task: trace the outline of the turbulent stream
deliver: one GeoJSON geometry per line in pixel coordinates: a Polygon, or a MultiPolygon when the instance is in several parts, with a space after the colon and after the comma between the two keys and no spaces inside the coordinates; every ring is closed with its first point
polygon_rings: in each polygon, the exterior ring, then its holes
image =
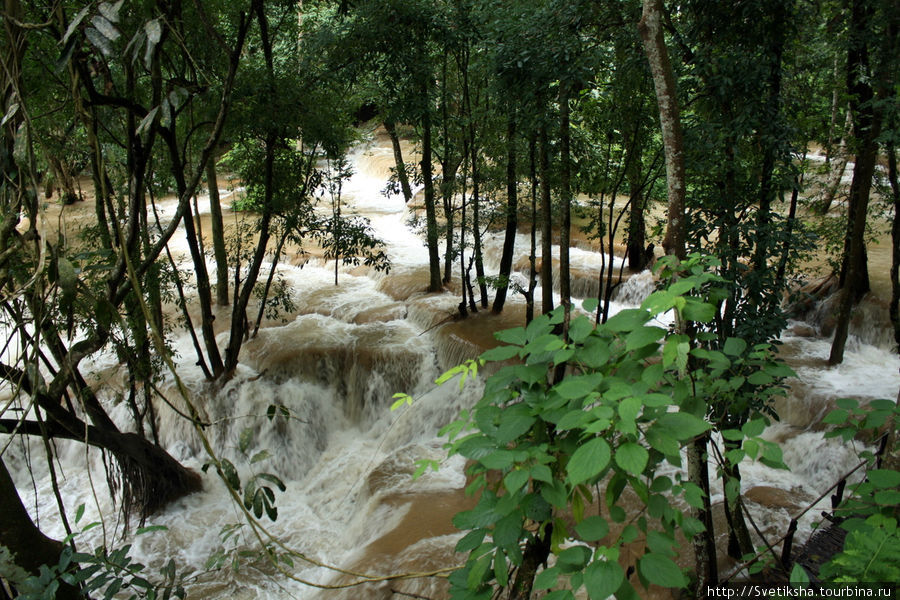
{"type": "MultiPolygon", "coordinates": [[[[478,354],[490,331],[522,323],[522,298],[513,297],[503,316],[484,314],[462,322],[449,322],[459,300],[457,294],[421,294],[427,278],[427,254],[420,238],[405,225],[409,214],[401,196],[382,195],[392,156],[389,143],[381,138],[352,152],[353,177],[344,185],[345,212],[368,216],[377,235],[387,242],[393,270],[387,275],[362,268],[341,268],[339,285],[334,286],[334,265],[321,259],[285,260],[279,271],[291,286],[295,307],[286,324],[270,324],[244,347],[238,375],[223,389],[213,392],[204,384],[187,335],[174,338],[182,375],[212,424],[206,431],[216,451],[236,464],[243,476],[258,470],[273,472],[286,482],[287,492],[277,494],[278,520],[266,526],[286,545],[319,562],[370,575],[430,570],[457,564],[452,549],[458,538],[449,518],[469,503],[461,490],[465,482],[461,460],[445,460],[437,430],[478,397],[476,385],[462,392],[452,383],[437,389],[432,382],[445,368],[478,354]],[[418,459],[444,460],[440,470],[413,481],[410,476],[418,459]],[[409,392],[416,400],[413,406],[390,412],[394,392],[409,392]],[[287,406],[292,417],[265,418],[270,405],[287,406]],[[239,451],[240,432],[250,427],[255,433],[245,453],[239,451]],[[272,458],[250,466],[247,457],[267,448],[272,458]]],[[[768,537],[778,538],[789,519],[857,462],[854,450],[822,436],[819,422],[838,397],[897,398],[900,362],[889,350],[878,319],[861,319],[855,325],[845,364],[833,369],[825,367],[830,341],[815,335],[820,323],[796,323],[783,334],[783,352],[798,373],[790,398],[778,406],[783,419],[764,434],[782,445],[789,473],[746,462],[742,466],[751,512],[768,537]]],[[[203,475],[204,490],[180,501],[148,521],[169,528],[132,539],[135,558],[157,569],[171,556],[182,571],[201,573],[189,578],[189,598],[390,598],[391,588],[438,598],[444,583],[430,579],[372,583],[347,590],[317,589],[289,578],[263,562],[245,558],[239,569],[204,572],[207,561],[216,551],[259,548],[246,525],[223,544],[222,527],[243,521],[213,469],[203,475]]],[[[81,445],[60,442],[61,492],[71,514],[81,502],[87,506],[82,524],[101,519],[106,523],[77,538],[82,550],[104,542],[115,545],[122,530],[105,486],[101,456],[81,445]]],[[[16,478],[23,499],[46,533],[59,539],[64,536],[41,449],[15,441],[4,458],[16,478]]],[[[163,444],[174,457],[199,472],[207,457],[188,422],[163,406],[159,429],[163,444]]],[[[288,573],[311,583],[335,585],[355,578],[294,558],[288,573]]],[[[98,357],[89,367],[97,381],[106,381],[107,400],[113,402],[118,365],[112,354],[98,357]]],[[[615,309],[638,303],[654,284],[646,272],[631,278],[615,309]]],[[[573,270],[595,281],[601,258],[588,250],[573,249],[573,270]]],[[[498,237],[486,241],[487,259],[492,270],[497,267],[502,240],[498,237]]],[[[801,524],[801,538],[808,534],[819,510],[811,510],[801,524]]],[[[123,426],[131,418],[123,402],[111,410],[123,426]]],[[[516,256],[527,255],[528,239],[519,235],[516,256]]],[[[722,502],[721,488],[712,501],[722,502]]]]}

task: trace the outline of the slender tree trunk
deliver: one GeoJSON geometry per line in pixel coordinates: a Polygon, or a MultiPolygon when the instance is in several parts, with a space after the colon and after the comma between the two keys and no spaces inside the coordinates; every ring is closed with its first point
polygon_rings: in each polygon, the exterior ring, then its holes
{"type": "Polygon", "coordinates": [[[500,313],[505,305],[511,272],[517,227],[517,214],[518,210],[517,195],[516,142],[516,124],[514,112],[511,108],[507,123],[507,168],[506,177],[507,191],[506,224],[504,241],[498,276],[499,280],[496,294],[492,309],[493,313],[500,313]]]}
{"type": "Polygon", "coordinates": [[[529,170],[531,201],[530,245],[529,258],[529,284],[526,296],[526,324],[531,322],[534,317],[534,307],[535,303],[534,294],[537,284],[536,249],[537,211],[537,202],[538,190],[536,166],[536,152],[537,140],[532,134],[529,146],[529,170]]]}
{"type": "Polygon", "coordinates": [[[839,284],[842,291],[834,337],[828,364],[842,363],[853,305],[870,289],[864,236],[870,191],[877,157],[877,141],[880,131],[880,117],[873,106],[874,92],[868,80],[869,65],[868,28],[872,15],[872,6],[862,0],[853,0],[851,8],[850,40],[848,46],[848,89],[851,94],[850,104],[854,119],[854,137],[858,145],[850,191],[848,224],[839,284]]]}
{"type": "Polygon", "coordinates": [[[560,84],[560,197],[561,201],[560,247],[559,274],[560,278],[560,300],[565,312],[564,331],[568,330],[571,307],[570,242],[572,194],[571,187],[570,123],[569,92],[567,84],[560,84]]]}
{"type": "MultiPolygon", "coordinates": [[[[627,176],[629,187],[629,212],[627,249],[629,269],[633,272],[643,271],[648,265],[648,258],[646,250],[646,226],[644,216],[643,189],[641,174],[643,167],[642,155],[643,151],[643,132],[637,132],[635,141],[631,150],[632,157],[627,161],[627,176]]],[[[642,127],[637,123],[635,127],[642,127]]]]}
{"type": "Polygon", "coordinates": [[[393,120],[385,120],[384,125],[391,141],[395,163],[395,167],[403,196],[406,203],[410,202],[412,198],[412,193],[405,164],[403,157],[399,139],[396,130],[395,124],[393,120]]]}
{"type": "Polygon", "coordinates": [[[207,181],[209,190],[212,240],[214,255],[216,263],[216,301],[218,305],[225,306],[229,304],[228,262],[225,242],[224,225],[220,196],[217,181],[217,173],[215,160],[212,156],[207,164],[207,181]]]}
{"type": "Polygon", "coordinates": [[[479,178],[479,172],[477,166],[477,151],[473,140],[471,149],[472,161],[472,193],[471,198],[472,214],[473,256],[480,297],[480,304],[482,308],[487,308],[489,300],[483,260],[482,242],[480,213],[479,178]]]}
{"type": "Polygon", "coordinates": [[[897,160],[897,152],[893,143],[889,142],[886,147],[888,158],[888,175],[892,193],[894,216],[891,229],[892,249],[892,263],[890,277],[892,294],[889,309],[890,318],[894,329],[894,339],[900,352],[900,183],[898,183],[897,160]]]}
{"type": "MultiPolygon", "coordinates": [[[[446,229],[446,233],[444,257],[444,273],[442,282],[446,284],[451,281],[452,273],[452,266],[454,223],[454,216],[453,197],[455,189],[455,182],[456,174],[460,164],[458,160],[451,158],[442,162],[442,167],[443,175],[441,185],[442,202],[445,216],[446,229]]],[[[449,148],[444,151],[450,153],[449,148]]]]}
{"type": "Polygon", "coordinates": [[[552,216],[549,153],[549,143],[546,125],[542,123],[539,132],[539,145],[540,151],[539,162],[541,230],[541,267],[540,276],[542,291],[542,314],[550,313],[553,309],[552,247],[552,216]]]}
{"type": "Polygon", "coordinates": [[[427,85],[423,85],[422,100],[424,107],[422,118],[422,148],[421,169],[424,185],[424,198],[426,214],[426,233],[429,258],[429,281],[428,292],[438,292],[442,290],[440,257],[439,256],[434,184],[432,168],[432,127],[427,85]]]}
{"type": "Polygon", "coordinates": [[[660,122],[666,161],[668,211],[666,231],[663,246],[666,254],[673,254],[682,260],[686,255],[685,175],[683,141],[680,117],[680,112],[674,75],[663,38],[661,19],[663,12],[662,0],[643,0],[642,16],[638,26],[653,78],[660,115],[660,122]]]}
{"type": "Polygon", "coordinates": [[[836,150],[830,150],[831,155],[829,162],[830,168],[823,192],[822,200],[814,204],[814,211],[820,215],[825,215],[829,210],[841,186],[843,175],[849,159],[849,152],[847,148],[847,137],[851,134],[852,128],[852,114],[848,106],[844,132],[839,142],[836,150]]]}
{"type": "Polygon", "coordinates": [[[796,220],[796,215],[800,188],[801,184],[800,177],[796,175],[792,191],[788,215],[786,225],[785,238],[781,250],[781,255],[776,273],[775,284],[779,289],[783,288],[785,281],[786,268],[789,261],[792,235],[796,220]]]}

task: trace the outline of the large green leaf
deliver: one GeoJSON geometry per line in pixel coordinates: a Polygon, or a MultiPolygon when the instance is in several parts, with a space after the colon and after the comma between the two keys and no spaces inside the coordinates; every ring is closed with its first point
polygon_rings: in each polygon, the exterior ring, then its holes
{"type": "Polygon", "coordinates": [[[684,412],[666,413],[658,419],[657,424],[664,428],[668,434],[678,440],[685,440],[693,438],[710,429],[711,425],[704,420],[692,414],[684,412]]]}
{"type": "Polygon", "coordinates": [[[594,561],[585,569],[584,582],[589,595],[592,600],[603,600],[617,591],[624,579],[624,573],[620,565],[616,562],[604,561],[594,561]]]}
{"type": "Polygon", "coordinates": [[[603,517],[594,515],[586,518],[575,527],[576,531],[582,540],[590,542],[600,540],[607,536],[609,532],[609,527],[607,522],[603,517]]]}
{"type": "Polygon", "coordinates": [[[611,451],[609,444],[603,438],[594,438],[581,446],[574,452],[567,466],[568,480],[573,485],[577,485],[599,474],[610,463],[611,451]]]}
{"type": "Polygon", "coordinates": [[[645,326],[630,332],[626,337],[626,350],[631,350],[641,348],[650,344],[656,343],[666,334],[666,330],[659,327],[651,326],[645,326]]]}
{"type": "Polygon", "coordinates": [[[681,588],[687,586],[687,581],[681,570],[673,560],[663,555],[655,553],[647,553],[639,561],[639,567],[641,575],[651,583],[664,587],[673,588],[681,588]]]}
{"type": "Polygon", "coordinates": [[[648,451],[642,446],[636,443],[630,442],[621,445],[616,449],[615,456],[615,460],[618,465],[627,472],[636,475],[640,475],[647,466],[649,455],[648,451]]]}

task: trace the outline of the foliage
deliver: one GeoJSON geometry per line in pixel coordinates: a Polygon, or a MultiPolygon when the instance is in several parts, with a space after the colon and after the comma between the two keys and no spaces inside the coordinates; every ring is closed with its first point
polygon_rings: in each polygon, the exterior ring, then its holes
{"type": "MultiPolygon", "coordinates": [[[[236,494],[241,495],[244,508],[252,513],[258,520],[264,513],[272,521],[277,520],[278,512],[275,502],[275,494],[272,485],[282,492],[286,491],[286,487],[283,481],[275,474],[263,471],[255,471],[242,480],[237,468],[231,461],[225,458],[216,459],[215,468],[223,480],[236,494]]],[[[272,456],[271,452],[265,449],[249,454],[255,431],[251,428],[245,428],[240,434],[238,444],[238,450],[248,467],[256,468],[252,466],[268,459],[272,456]]],[[[205,473],[213,463],[208,461],[201,467],[205,473]]]]}
{"type": "MultiPolygon", "coordinates": [[[[167,600],[171,598],[186,598],[186,593],[183,584],[185,574],[177,571],[174,560],[170,558],[160,570],[157,581],[153,582],[146,566],[136,561],[130,556],[131,544],[126,544],[111,551],[102,545],[90,553],[75,551],[71,542],[101,523],[93,522],[81,528],[80,532],[71,534],[64,539],[59,563],[54,565],[42,565],[37,575],[29,575],[14,566],[14,557],[9,556],[5,547],[0,546],[0,573],[17,587],[19,600],[53,600],[61,582],[80,588],[85,597],[102,597],[108,600],[114,597],[122,597],[130,599],[167,600]]],[[[139,535],[165,530],[165,526],[148,526],[139,528],[134,534],[139,535]]],[[[75,519],[76,525],[84,516],[84,504],[77,508],[75,519]]]]}
{"type": "MultiPolygon", "coordinates": [[[[838,407],[827,414],[823,422],[836,426],[826,433],[826,437],[840,437],[846,441],[858,436],[868,440],[877,436],[880,443],[886,435],[883,459],[885,464],[867,471],[865,480],[850,486],[850,494],[839,508],[840,514],[846,517],[840,526],[848,531],[843,550],[822,567],[820,574],[822,580],[836,582],[894,582],[900,580],[900,535],[897,525],[900,514],[900,471],[896,470],[896,449],[890,446],[897,441],[900,430],[900,406],[889,400],[874,400],[864,409],[856,399],[843,398],[837,401],[838,407]]],[[[860,457],[873,463],[877,460],[871,450],[865,449],[860,453],[860,457]]]]}
{"type": "MultiPolygon", "coordinates": [[[[496,337],[505,344],[442,376],[439,383],[455,375],[474,376],[479,366],[493,361],[505,365],[487,379],[481,401],[442,431],[451,437],[450,452],[470,459],[468,493],[481,492],[476,508],[457,514],[453,524],[469,532],[458,542],[457,551],[470,553],[465,567],[450,577],[454,598],[487,598],[493,585],[510,586],[510,568],[522,569],[527,552],[544,543],[555,556],[555,564],[536,575],[535,589],[550,589],[562,584],[558,576],[566,576],[569,588],[553,592],[553,598],[569,598],[584,585],[591,598],[632,597],[635,592],[618,560],[624,546],[639,542],[645,550],[636,567],[641,583],[676,588],[688,586],[688,579],[675,562],[677,532],[689,538],[704,531],[703,524],[679,508],[678,499],[695,508],[703,505],[703,490],[664,465],[682,466],[681,447],[709,431],[707,394],[739,390],[744,382],[722,376],[747,343],[731,337],[724,351],[707,350],[684,334],[670,334],[655,322],[673,308],[677,319],[711,323],[716,313],[706,288],[722,280],[703,269],[703,262],[695,258],[669,287],[650,296],[641,308],[623,310],[596,327],[584,313],[572,319],[566,338],[557,331],[564,318],[562,307],[533,321],[527,326],[500,332],[496,337]],[[622,501],[628,488],[641,504],[637,514],[627,514],[622,501]],[[562,516],[572,515],[574,528],[562,516]]],[[[725,432],[737,445],[736,451],[775,466],[782,466],[778,445],[759,439],[766,422],[757,415],[742,428],[725,432]]],[[[760,348],[746,359],[769,383],[773,382],[768,351],[760,348]]],[[[596,308],[596,301],[584,305],[589,312],[596,308]]]]}

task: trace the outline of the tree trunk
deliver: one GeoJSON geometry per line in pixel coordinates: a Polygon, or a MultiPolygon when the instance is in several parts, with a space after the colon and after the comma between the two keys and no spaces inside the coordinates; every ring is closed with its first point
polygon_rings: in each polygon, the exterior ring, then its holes
{"type": "Polygon", "coordinates": [[[688,476],[691,481],[699,486],[704,493],[702,509],[692,508],[692,516],[702,522],[707,530],[697,535],[692,539],[695,559],[695,571],[697,575],[697,597],[705,597],[705,591],[708,585],[716,585],[718,581],[715,540],[709,494],[709,485],[707,461],[706,454],[708,441],[706,436],[701,436],[690,444],[687,448],[688,476]]]}
{"type": "Polygon", "coordinates": [[[663,12],[662,0],[644,0],[642,16],[638,26],[653,78],[659,110],[666,164],[668,209],[667,224],[663,247],[666,254],[673,254],[682,260],[686,255],[685,175],[683,138],[680,120],[680,112],[674,75],[663,38],[661,19],[663,12]]]}
{"type": "Polygon", "coordinates": [[[539,146],[540,150],[539,162],[541,229],[541,253],[542,259],[540,277],[542,292],[542,314],[550,313],[553,309],[552,249],[552,216],[548,137],[546,125],[542,123],[539,132],[540,142],[539,146]]]}
{"type": "Polygon", "coordinates": [[[857,144],[857,150],[849,197],[849,208],[848,223],[839,283],[841,296],[834,339],[829,358],[829,365],[842,363],[853,305],[870,289],[864,236],[870,191],[877,158],[877,141],[880,131],[880,118],[873,105],[874,93],[869,81],[869,67],[868,28],[872,15],[872,6],[862,0],[854,0],[851,7],[850,39],[848,45],[848,89],[851,93],[850,105],[854,118],[854,129],[853,134],[857,144]]]}
{"type": "Polygon", "coordinates": [[[819,202],[814,204],[814,211],[820,215],[825,215],[829,210],[841,186],[843,175],[847,165],[849,157],[849,152],[846,146],[847,138],[850,134],[852,129],[852,114],[849,107],[846,114],[845,130],[838,144],[837,151],[832,151],[834,156],[830,156],[829,164],[830,168],[823,192],[822,198],[819,202]]]}
{"type": "MultiPolygon", "coordinates": [[[[36,527],[21,500],[5,465],[0,456],[0,546],[6,547],[13,556],[14,564],[20,567],[30,575],[37,575],[42,565],[54,566],[59,563],[63,544],[46,536],[36,527]]],[[[70,599],[83,598],[78,589],[60,580],[60,585],[54,596],[59,599],[70,599]]]]}
{"type": "Polygon", "coordinates": [[[406,204],[410,202],[412,198],[412,193],[405,164],[403,157],[399,139],[396,130],[395,124],[393,120],[385,120],[384,125],[391,141],[395,163],[395,167],[403,196],[406,204]]]}
{"type": "MultiPolygon", "coordinates": [[[[629,186],[629,215],[627,244],[628,266],[632,272],[641,272],[647,267],[649,262],[646,250],[646,226],[644,217],[643,186],[641,181],[643,143],[643,132],[637,132],[635,141],[630,151],[632,155],[627,162],[627,170],[626,174],[629,186]]],[[[637,123],[635,127],[642,127],[637,123]]]]}
{"type": "Polygon", "coordinates": [[[526,324],[531,322],[534,317],[534,294],[537,284],[536,249],[537,211],[537,203],[538,189],[536,167],[536,150],[537,140],[532,134],[529,145],[529,172],[531,201],[529,267],[529,283],[526,295],[526,324]]]}
{"type": "Polygon", "coordinates": [[[570,241],[572,192],[571,187],[570,123],[569,92],[567,84],[561,82],[559,99],[560,107],[560,175],[561,217],[559,246],[560,250],[559,268],[560,286],[560,300],[565,312],[564,331],[568,330],[571,307],[571,288],[569,251],[570,241]]]}
{"type": "Polygon", "coordinates": [[[753,267],[761,272],[766,269],[768,256],[775,253],[770,251],[771,206],[777,195],[776,187],[773,181],[781,138],[780,133],[780,113],[782,70],[782,59],[785,41],[785,23],[788,7],[786,2],[777,2],[771,19],[775,25],[766,57],[770,62],[767,80],[768,92],[765,109],[766,121],[758,136],[760,144],[763,148],[763,157],[755,239],[756,248],[753,259],[753,267]]]}
{"type": "Polygon", "coordinates": [[[229,304],[228,279],[228,263],[225,240],[224,224],[219,191],[217,181],[217,173],[215,160],[211,156],[206,169],[210,203],[211,227],[213,250],[216,263],[216,301],[218,305],[225,306],[229,304]]]}
{"type": "Polygon", "coordinates": [[[507,190],[506,225],[504,241],[498,275],[499,280],[494,302],[492,306],[492,312],[497,313],[501,312],[505,303],[511,274],[514,248],[517,229],[517,214],[518,208],[517,199],[516,140],[516,124],[514,112],[510,109],[507,125],[507,166],[506,178],[507,190]]]}
{"type": "Polygon", "coordinates": [[[894,217],[891,230],[892,248],[892,263],[890,277],[892,294],[889,309],[890,318],[894,329],[894,339],[900,352],[900,183],[898,183],[897,160],[897,153],[893,143],[889,142],[886,147],[888,158],[888,175],[892,193],[894,212],[894,217]]]}
{"type": "Polygon", "coordinates": [[[441,268],[438,246],[438,237],[435,200],[435,193],[432,168],[432,128],[427,86],[423,86],[422,95],[423,106],[422,125],[423,130],[422,141],[422,157],[420,163],[424,186],[424,198],[426,214],[426,233],[429,258],[429,279],[428,292],[438,292],[442,291],[441,268]]]}

